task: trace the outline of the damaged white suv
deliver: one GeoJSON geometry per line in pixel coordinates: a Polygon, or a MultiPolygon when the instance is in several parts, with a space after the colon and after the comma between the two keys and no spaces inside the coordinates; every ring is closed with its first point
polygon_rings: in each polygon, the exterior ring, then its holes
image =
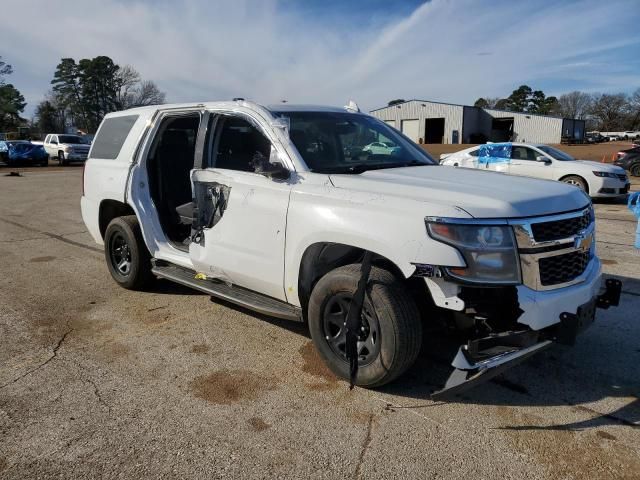
{"type": "Polygon", "coordinates": [[[621,284],[611,279],[601,288],[601,266],[595,251],[593,210],[588,197],[580,190],[560,183],[440,166],[419,147],[387,124],[359,112],[353,104],[346,109],[282,104],[271,108],[239,100],[231,102],[145,107],[107,115],[99,129],[86,163],[81,203],[83,219],[96,242],[104,244],[107,264],[115,281],[127,288],[144,288],[155,276],[167,279],[268,315],[307,322],[316,348],[334,373],[364,387],[376,387],[394,380],[413,364],[421,348],[423,331],[457,330],[465,340],[452,361],[453,373],[439,396],[453,393],[485,379],[555,342],[572,343],[575,335],[593,321],[596,307],[618,305],[621,284]],[[375,142],[388,146],[385,150],[366,148],[375,142]]]}

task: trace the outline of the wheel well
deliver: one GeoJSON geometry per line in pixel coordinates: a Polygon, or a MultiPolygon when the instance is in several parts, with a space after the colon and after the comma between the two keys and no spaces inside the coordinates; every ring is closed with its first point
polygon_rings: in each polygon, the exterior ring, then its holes
{"type": "Polygon", "coordinates": [[[99,212],[99,225],[100,233],[103,239],[109,223],[115,218],[128,215],[134,215],[135,213],[129,205],[115,200],[104,200],[100,203],[99,212]]]}
{"type": "Polygon", "coordinates": [[[586,193],[589,193],[589,184],[586,180],[585,178],[580,175],[576,174],[567,174],[569,175],[565,175],[558,180],[560,181],[564,181],[566,178],[571,177],[576,177],[582,180],[585,186],[585,189],[586,193]]]}
{"type": "MultiPolygon", "coordinates": [[[[360,248],[343,244],[328,242],[322,242],[310,245],[303,254],[299,269],[298,288],[299,298],[305,317],[310,296],[313,289],[318,280],[332,270],[342,266],[360,262],[363,256],[364,250],[360,248]]],[[[377,254],[373,260],[373,264],[390,271],[400,280],[405,278],[400,269],[390,260],[377,254]]]]}

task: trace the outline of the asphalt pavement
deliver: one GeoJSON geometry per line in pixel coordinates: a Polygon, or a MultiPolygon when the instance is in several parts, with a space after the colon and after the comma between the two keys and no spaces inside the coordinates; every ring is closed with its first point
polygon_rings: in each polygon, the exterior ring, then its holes
{"type": "Polygon", "coordinates": [[[354,389],[331,375],[321,364],[304,326],[263,317],[227,304],[211,302],[208,296],[160,280],[149,292],[129,292],[118,287],[109,277],[102,250],[89,236],[80,216],[81,169],[52,167],[25,170],[21,177],[7,176],[8,170],[0,168],[0,479],[47,478],[478,478],[523,479],[640,478],[640,252],[632,247],[637,222],[622,203],[597,202],[597,243],[606,273],[618,276],[625,282],[621,308],[599,311],[596,324],[579,338],[575,347],[556,346],[450,402],[433,402],[428,397],[446,378],[448,361],[437,338],[428,338],[416,366],[392,385],[376,390],[354,389]]]}

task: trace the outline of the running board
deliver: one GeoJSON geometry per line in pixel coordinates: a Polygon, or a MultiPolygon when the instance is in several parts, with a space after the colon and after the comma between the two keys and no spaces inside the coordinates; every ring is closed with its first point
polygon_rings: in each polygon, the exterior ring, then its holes
{"type": "Polygon", "coordinates": [[[278,318],[302,322],[302,313],[300,309],[284,302],[241,287],[229,285],[220,281],[209,279],[197,279],[195,271],[162,261],[153,259],[152,273],[157,276],[203,292],[211,295],[212,299],[220,299],[254,311],[261,314],[278,318]]]}

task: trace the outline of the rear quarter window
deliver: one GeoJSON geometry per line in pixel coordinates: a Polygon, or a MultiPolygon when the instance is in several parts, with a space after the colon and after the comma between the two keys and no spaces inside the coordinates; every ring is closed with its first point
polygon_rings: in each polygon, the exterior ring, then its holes
{"type": "Polygon", "coordinates": [[[90,154],[90,158],[107,159],[116,159],[127,137],[133,126],[139,117],[139,115],[128,115],[126,116],[118,116],[105,119],[102,124],[93,143],[90,154]]]}

